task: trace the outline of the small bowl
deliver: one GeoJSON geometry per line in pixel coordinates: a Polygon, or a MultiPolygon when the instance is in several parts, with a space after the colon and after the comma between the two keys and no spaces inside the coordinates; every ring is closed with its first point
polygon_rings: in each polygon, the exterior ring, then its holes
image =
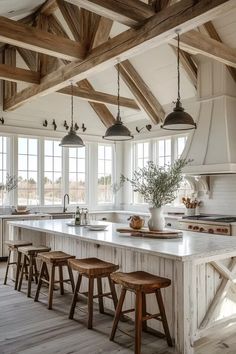
{"type": "Polygon", "coordinates": [[[17,205],[16,210],[19,212],[23,212],[27,210],[27,206],[25,205],[17,205]]]}

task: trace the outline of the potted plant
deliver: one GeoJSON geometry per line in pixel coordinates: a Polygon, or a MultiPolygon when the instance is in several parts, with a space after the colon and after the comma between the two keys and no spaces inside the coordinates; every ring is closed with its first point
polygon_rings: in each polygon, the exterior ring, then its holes
{"type": "Polygon", "coordinates": [[[182,170],[189,162],[189,160],[183,159],[178,159],[171,165],[161,167],[150,160],[145,167],[137,169],[133,174],[132,180],[122,175],[121,179],[122,184],[126,181],[130,182],[134,191],[139,193],[144,197],[144,201],[148,203],[151,216],[148,222],[149,230],[162,230],[164,227],[164,219],[162,215],[162,207],[167,204],[172,202],[176,197],[176,193],[182,180],[182,170]]]}

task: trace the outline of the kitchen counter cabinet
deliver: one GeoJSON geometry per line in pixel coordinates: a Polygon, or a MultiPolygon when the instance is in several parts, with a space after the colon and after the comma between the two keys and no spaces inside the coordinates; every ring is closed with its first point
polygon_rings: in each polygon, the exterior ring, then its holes
{"type": "MultiPolygon", "coordinates": [[[[9,223],[10,231],[10,238],[15,239],[24,238],[37,244],[44,243],[53,249],[62,250],[76,256],[77,258],[96,257],[119,264],[121,271],[129,272],[137,270],[142,270],[172,279],[172,285],[164,290],[163,295],[171,335],[175,342],[176,350],[178,354],[194,354],[194,342],[201,337],[205,336],[215,325],[221,323],[221,327],[231,317],[236,315],[236,297],[234,289],[234,275],[236,268],[236,237],[217,236],[208,234],[200,234],[192,232],[183,232],[183,238],[163,240],[133,237],[117,233],[116,229],[120,224],[107,223],[108,227],[107,231],[91,231],[83,227],[71,227],[66,224],[66,220],[37,220],[33,221],[16,221],[9,223]]],[[[148,312],[156,312],[155,299],[150,295],[148,302],[148,312]]],[[[127,297],[125,306],[128,308],[134,306],[134,298],[130,293],[127,297]]],[[[162,330],[161,324],[157,321],[151,320],[149,325],[155,329],[162,330]]],[[[105,306],[112,309],[110,301],[106,299],[105,306]]],[[[109,288],[105,284],[105,291],[109,288]]]]}

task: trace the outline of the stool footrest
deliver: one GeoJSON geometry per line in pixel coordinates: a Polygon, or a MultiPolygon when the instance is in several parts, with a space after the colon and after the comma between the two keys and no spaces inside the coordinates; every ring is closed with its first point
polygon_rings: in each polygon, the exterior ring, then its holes
{"type": "Polygon", "coordinates": [[[130,313],[135,311],[134,307],[133,309],[129,309],[122,311],[122,314],[125,314],[130,313]]]}
{"type": "Polygon", "coordinates": [[[151,314],[147,313],[146,316],[143,317],[142,320],[145,321],[152,319],[160,320],[162,323],[161,315],[160,313],[156,314],[151,314]]]}

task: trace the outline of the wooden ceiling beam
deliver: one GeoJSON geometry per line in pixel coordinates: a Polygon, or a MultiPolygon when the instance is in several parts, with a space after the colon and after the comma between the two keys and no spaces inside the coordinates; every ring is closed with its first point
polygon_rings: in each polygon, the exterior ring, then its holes
{"type": "MultiPolygon", "coordinates": [[[[222,41],[218,33],[215,28],[213,23],[211,21],[206,23],[203,26],[207,32],[208,34],[211,38],[216,40],[222,43],[222,41]]],[[[227,68],[235,82],[236,82],[236,69],[232,67],[227,65],[227,68]]]]}
{"type": "Polygon", "coordinates": [[[155,12],[152,7],[139,0],[66,0],[69,2],[95,13],[99,15],[121,23],[131,27],[137,27],[142,22],[149,18],[155,14],[155,12]]]}
{"type": "MultiPolygon", "coordinates": [[[[194,30],[192,30],[186,33],[185,33],[180,36],[180,46],[183,50],[192,54],[201,54],[205,56],[216,60],[221,62],[225,64],[236,68],[236,49],[230,47],[216,40],[211,38],[207,35],[206,35],[194,30]]],[[[172,39],[171,43],[177,46],[177,41],[172,39]]]]}
{"type": "MultiPolygon", "coordinates": [[[[115,123],[115,119],[112,114],[106,106],[105,104],[89,101],[88,103],[104,125],[107,128],[113,124],[115,123]]],[[[66,38],[68,38],[68,36],[61,25],[54,16],[51,16],[52,18],[50,22],[53,26],[53,30],[55,34],[62,33],[60,34],[66,38]]],[[[77,84],[81,89],[89,91],[94,91],[93,87],[87,79],[85,79],[77,84]]],[[[82,39],[84,34],[84,32],[81,33],[81,23],[79,27],[80,28],[76,27],[77,34],[74,30],[72,33],[74,36],[74,38],[78,38],[82,39]]],[[[66,22],[71,20],[70,19],[70,15],[68,12],[67,14],[64,18],[66,22]]],[[[83,19],[83,15],[80,19],[81,20],[83,19]]]]}
{"type": "Polygon", "coordinates": [[[90,49],[92,49],[102,44],[108,40],[113,23],[113,21],[107,18],[101,16],[94,31],[92,40],[90,45],[90,49]]]}
{"type": "Polygon", "coordinates": [[[80,11],[78,7],[63,0],[56,0],[57,5],[61,12],[73,36],[76,41],[81,41],[80,33],[79,28],[79,21],[80,11]]]}
{"type": "Polygon", "coordinates": [[[127,60],[120,63],[120,73],[122,78],[134,96],[140,108],[145,111],[149,118],[151,119],[152,123],[157,124],[164,120],[165,113],[161,105],[156,98],[152,93],[150,89],[132,65],[128,60],[127,60]]]}
{"type": "MultiPolygon", "coordinates": [[[[87,101],[101,103],[109,104],[117,106],[117,96],[93,90],[87,90],[79,88],[73,87],[73,95],[87,101]]],[[[140,110],[139,106],[136,103],[134,99],[124,97],[120,97],[120,106],[136,110],[140,110]]],[[[68,95],[71,95],[71,89],[69,86],[58,91],[57,92],[68,95]]]]}
{"type": "MultiPolygon", "coordinates": [[[[3,110],[7,99],[13,96],[17,93],[17,84],[16,82],[6,81],[4,79],[3,84],[3,110]]],[[[11,48],[7,47],[9,48],[5,48],[3,55],[3,60],[5,65],[13,67],[14,69],[16,66],[16,49],[12,47],[11,48]]]]}
{"type": "Polygon", "coordinates": [[[23,82],[35,84],[39,84],[40,82],[40,77],[39,73],[33,71],[15,67],[11,65],[4,64],[0,64],[0,79],[2,79],[13,82],[23,82]]]}
{"type": "Polygon", "coordinates": [[[40,8],[39,12],[44,15],[47,16],[52,15],[56,10],[58,6],[57,5],[57,1],[55,0],[46,0],[45,2],[40,8]]]}
{"type": "Polygon", "coordinates": [[[23,24],[0,16],[0,41],[6,43],[45,54],[61,58],[72,61],[76,61],[81,60],[85,57],[85,51],[83,47],[79,43],[66,38],[58,37],[50,33],[23,24]]]}
{"type": "Polygon", "coordinates": [[[137,55],[152,48],[169,41],[176,36],[175,30],[181,25],[182,31],[188,31],[222,14],[235,8],[236,4],[234,0],[201,0],[201,2],[197,2],[190,0],[181,0],[181,1],[164,9],[146,21],[144,25],[137,29],[131,29],[120,34],[101,45],[93,49],[88,55],[84,61],[80,62],[72,63],[60,68],[42,79],[40,85],[35,85],[20,92],[8,100],[5,109],[12,110],[31,100],[49,93],[54,92],[68,85],[68,80],[74,78],[77,82],[104,70],[109,67],[114,66],[118,58],[122,61],[134,55],[137,55]]]}

